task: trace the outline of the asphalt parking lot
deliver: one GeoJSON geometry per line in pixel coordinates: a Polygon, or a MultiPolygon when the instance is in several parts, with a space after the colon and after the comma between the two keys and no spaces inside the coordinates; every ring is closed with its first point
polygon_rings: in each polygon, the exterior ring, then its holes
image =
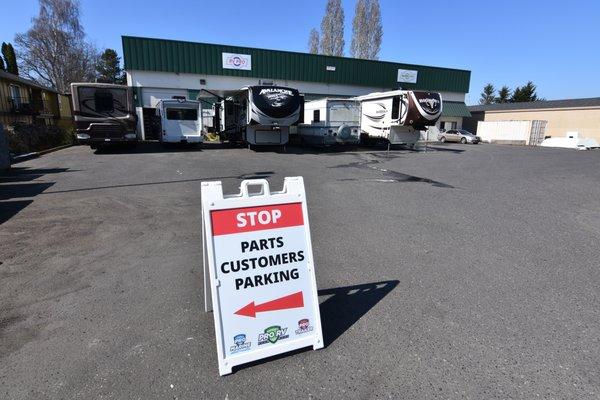
{"type": "Polygon", "coordinates": [[[133,152],[94,154],[86,147],[73,147],[16,165],[0,181],[0,397],[4,399],[130,399],[401,398],[419,399],[600,398],[600,152],[488,145],[468,146],[432,145],[427,153],[403,150],[357,149],[343,152],[290,148],[287,153],[218,148],[196,151],[143,145],[133,152]],[[286,175],[305,178],[326,348],[318,351],[307,350],[241,367],[225,378],[218,375],[212,314],[203,313],[200,181],[221,179],[227,192],[236,192],[242,178],[265,177],[279,190],[286,175]]]}

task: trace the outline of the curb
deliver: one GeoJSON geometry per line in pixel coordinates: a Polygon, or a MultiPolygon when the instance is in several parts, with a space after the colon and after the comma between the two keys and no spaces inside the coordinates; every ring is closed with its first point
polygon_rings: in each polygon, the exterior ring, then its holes
{"type": "Polygon", "coordinates": [[[39,156],[53,152],[67,148],[73,146],[73,144],[66,144],[68,145],[64,145],[56,147],[49,149],[44,150],[37,152],[38,156],[39,156]]]}
{"type": "Polygon", "coordinates": [[[38,152],[34,152],[23,154],[16,156],[11,159],[11,164],[15,164],[21,162],[36,158],[43,155],[60,150],[73,146],[73,144],[67,144],[69,145],[64,145],[44,150],[38,152]]]}

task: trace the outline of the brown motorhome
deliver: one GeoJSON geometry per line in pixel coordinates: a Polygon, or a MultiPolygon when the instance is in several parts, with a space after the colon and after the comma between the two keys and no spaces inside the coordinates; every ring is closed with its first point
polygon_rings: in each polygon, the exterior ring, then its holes
{"type": "Polygon", "coordinates": [[[133,92],[131,87],[122,85],[98,83],[72,83],[71,88],[73,107],[73,117],[76,127],[77,139],[82,144],[87,144],[94,149],[100,146],[123,143],[134,144],[138,141],[136,132],[137,120],[133,98],[133,92]]]}

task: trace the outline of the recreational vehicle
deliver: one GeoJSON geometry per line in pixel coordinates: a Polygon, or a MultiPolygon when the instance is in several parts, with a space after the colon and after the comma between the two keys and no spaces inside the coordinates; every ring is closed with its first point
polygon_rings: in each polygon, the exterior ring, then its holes
{"type": "Polygon", "coordinates": [[[360,141],[360,102],[353,99],[325,98],[323,99],[306,102],[304,108],[304,119],[305,123],[298,125],[298,131],[302,143],[314,145],[327,146],[339,144],[358,144],[360,141]]]}
{"type": "Polygon", "coordinates": [[[162,99],[157,102],[156,107],[156,115],[160,120],[161,126],[159,140],[163,143],[182,143],[197,144],[202,142],[202,116],[200,102],[195,100],[175,99],[162,99]]]}
{"type": "Polygon", "coordinates": [[[361,115],[360,122],[361,134],[371,140],[385,140],[392,144],[414,145],[420,138],[420,132],[435,124],[442,112],[442,99],[439,93],[432,92],[396,90],[395,91],[371,93],[357,98],[361,103],[361,115]]]}
{"type": "Polygon", "coordinates": [[[132,88],[122,85],[95,83],[72,83],[71,89],[73,108],[73,118],[75,123],[77,139],[82,144],[87,144],[94,149],[102,145],[121,143],[135,144],[137,140],[136,128],[137,118],[134,105],[132,88]]]}
{"type": "Polygon", "coordinates": [[[276,86],[250,86],[242,89],[226,99],[222,99],[216,108],[215,113],[219,120],[220,132],[223,138],[232,142],[244,142],[250,145],[284,145],[288,142],[290,126],[298,124],[303,101],[303,98],[296,89],[276,86]]]}
{"type": "Polygon", "coordinates": [[[214,124],[214,110],[212,109],[207,109],[203,107],[202,108],[202,130],[207,133],[211,133],[215,131],[214,124]]]}

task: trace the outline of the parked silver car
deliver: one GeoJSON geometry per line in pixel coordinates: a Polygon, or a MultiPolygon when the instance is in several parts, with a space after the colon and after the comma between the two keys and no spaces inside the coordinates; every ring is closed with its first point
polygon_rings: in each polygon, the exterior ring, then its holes
{"type": "Polygon", "coordinates": [[[450,129],[450,130],[443,132],[438,135],[438,140],[442,142],[442,143],[447,142],[460,142],[464,144],[470,143],[471,144],[478,144],[481,140],[481,138],[477,136],[466,130],[462,130],[450,129]]]}

